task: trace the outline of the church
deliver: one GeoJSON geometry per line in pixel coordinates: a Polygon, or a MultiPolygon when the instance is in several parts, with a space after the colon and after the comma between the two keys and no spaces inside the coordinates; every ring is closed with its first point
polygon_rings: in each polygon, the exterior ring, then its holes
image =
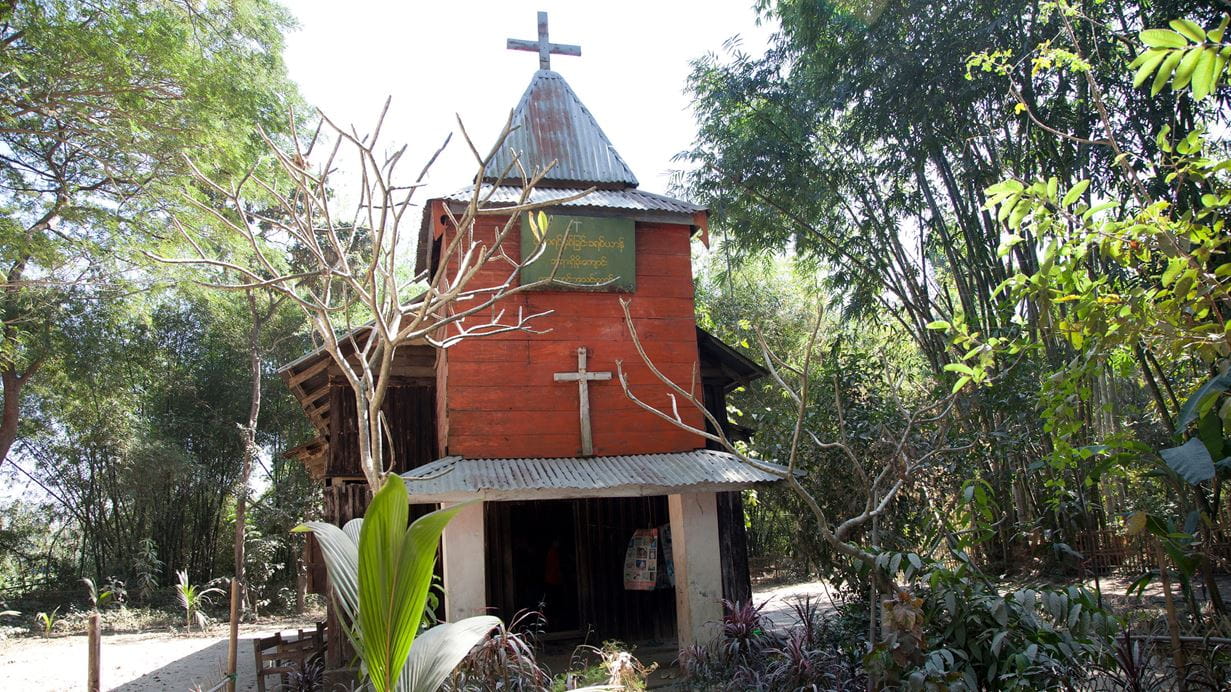
{"type": "MultiPolygon", "coordinates": [[[[747,601],[751,596],[740,491],[779,480],[637,406],[623,391],[614,373],[622,366],[632,392],[652,405],[669,408],[668,390],[641,360],[629,332],[620,299],[627,300],[638,337],[655,366],[671,380],[704,394],[705,405],[733,440],[746,432],[727,422],[726,395],[766,374],[762,367],[696,326],[690,243],[706,233],[707,211],[695,204],[639,190],[637,178],[564,77],[550,68],[552,54],[580,55],[580,47],[549,43],[545,13],[540,13],[538,41],[508,41],[511,49],[537,51],[540,64],[513,113],[514,129],[489,170],[502,171],[516,158],[528,169],[551,170],[531,194],[533,202],[563,200],[548,208],[547,253],[522,267],[520,280],[555,279],[548,287],[505,297],[500,308],[539,315],[533,329],[462,340],[444,349],[425,344],[400,347],[385,405],[395,470],[404,476],[416,513],[474,499],[445,529],[440,562],[445,620],[492,613],[508,621],[522,609],[542,611],[549,636],[575,640],[676,641],[680,648],[716,637],[724,599],[747,601]]],[[[326,518],[339,524],[362,514],[369,498],[355,449],[357,435],[353,397],[322,350],[282,367],[280,373],[317,431],[317,438],[286,453],[303,461],[323,487],[326,518]]],[[[452,232],[447,211],[460,213],[475,191],[471,185],[425,203],[418,239],[415,273],[435,271],[452,232]]],[[[490,201],[474,232],[481,239],[509,220],[499,209],[517,202],[522,188],[493,177],[475,182],[490,201]]],[[[522,244],[507,249],[515,262],[538,246],[526,219],[519,219],[522,244]]],[[[325,592],[325,572],[312,544],[307,550],[312,590],[325,592]]],[[[688,424],[704,428],[703,415],[680,404],[680,413],[688,424]]],[[[503,281],[508,272],[494,269],[474,281],[503,281]]]]}

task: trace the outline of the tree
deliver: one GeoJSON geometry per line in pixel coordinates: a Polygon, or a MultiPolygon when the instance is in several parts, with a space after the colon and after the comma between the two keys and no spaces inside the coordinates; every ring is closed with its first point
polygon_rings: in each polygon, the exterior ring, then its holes
{"type": "MultiPolygon", "coordinates": [[[[263,176],[253,170],[233,181],[214,181],[198,168],[198,178],[221,203],[194,201],[217,227],[206,238],[179,218],[174,223],[195,254],[181,258],[156,257],[163,262],[202,268],[216,273],[210,285],[222,290],[271,292],[301,309],[321,344],[352,389],[357,407],[359,463],[372,490],[378,489],[385,479],[383,402],[398,347],[419,341],[445,348],[459,340],[531,328],[535,315],[506,316],[497,304],[506,297],[551,283],[555,271],[539,281],[517,283],[520,269],[543,255],[547,248],[543,241],[531,255],[515,262],[505,250],[505,243],[517,242],[520,215],[581,197],[585,192],[546,202],[530,203],[530,193],[550,169],[527,173],[516,160],[504,171],[489,171],[490,161],[503,145],[510,127],[507,123],[490,154],[483,156],[470,145],[478,166],[477,181],[495,173],[497,183],[477,187],[461,216],[446,210],[450,232],[440,251],[438,267],[408,277],[403,269],[403,225],[427,167],[408,185],[398,179],[404,147],[383,156],[378,153],[379,136],[388,101],[371,135],[362,138],[322,117],[321,129],[306,144],[295,136],[283,150],[271,138],[266,141],[279,166],[274,175],[263,176]],[[517,202],[498,207],[507,220],[489,234],[476,226],[481,214],[490,213],[489,197],[512,171],[523,189],[517,202]],[[342,213],[334,197],[350,194],[355,202],[349,213],[342,213]],[[340,182],[339,166],[353,166],[354,187],[340,182]],[[233,257],[220,248],[238,239],[246,253],[233,257]],[[255,210],[249,200],[254,197],[270,200],[270,210],[255,210]],[[319,145],[325,152],[313,170],[313,153],[319,145]]],[[[546,216],[530,214],[531,230],[545,226],[546,216]]]]}
{"type": "MultiPolygon", "coordinates": [[[[1079,27],[1089,21],[1075,5],[1055,5],[1070,45],[1033,47],[1025,56],[1003,55],[992,62],[1045,58],[1060,49],[1074,58],[1058,68],[1088,82],[1091,99],[1100,109],[1098,145],[1115,156],[1103,175],[1064,185],[1057,179],[1016,175],[988,187],[986,207],[1008,228],[1001,252],[1008,252],[1027,235],[1047,245],[1039,267],[1015,273],[1002,287],[1012,301],[1039,307],[1039,335],[1065,342],[1074,357],[1056,367],[1044,389],[1058,394],[1042,401],[1056,449],[1047,462],[1061,468],[1088,465],[1091,456],[1082,445],[1095,440],[1119,464],[1161,466],[1173,493],[1173,511],[1188,515],[1181,528],[1157,521],[1151,524],[1168,542],[1169,553],[1185,574],[1200,570],[1216,613],[1226,612],[1211,566],[1210,548],[1221,539],[1222,486],[1231,469],[1214,463],[1228,451],[1227,429],[1231,408],[1221,403],[1231,383],[1226,371],[1231,349],[1231,264],[1227,260],[1226,208],[1231,204],[1231,190],[1224,172],[1231,163],[1213,134],[1216,117],[1210,106],[1226,83],[1231,45],[1223,41],[1229,18],[1207,30],[1191,20],[1172,20],[1170,29],[1151,28],[1139,32],[1144,49],[1128,67],[1135,71],[1134,84],[1157,94],[1169,85],[1179,96],[1176,109],[1197,115],[1183,132],[1170,124],[1159,126],[1150,147],[1138,148],[1118,136],[1104,91],[1089,75],[1089,66],[1075,40],[1079,27]],[[1150,392],[1160,423],[1174,439],[1155,456],[1152,441],[1118,429],[1104,430],[1087,424],[1090,409],[1115,419],[1110,397],[1086,384],[1105,376],[1108,361],[1136,361],[1141,384],[1150,392]],[[1191,534],[1191,542],[1175,543],[1176,535],[1191,534]]],[[[1039,339],[1027,336],[990,345],[1011,354],[1040,349],[1039,339]]],[[[955,340],[979,348],[988,344],[961,325],[954,326],[955,340]]],[[[1140,499],[1127,499],[1122,511],[1139,510],[1138,530],[1147,523],[1140,499]]],[[[1057,130],[1055,136],[1069,140],[1075,135],[1057,130]]],[[[973,371],[981,365],[955,364],[973,371]]]]}
{"type": "Polygon", "coordinates": [[[165,232],[168,211],[177,208],[178,191],[187,178],[184,152],[207,152],[198,164],[211,172],[245,169],[261,149],[255,126],[277,133],[285,129],[283,115],[299,101],[281,60],[282,33],[291,23],[283,8],[268,0],[221,3],[156,3],[139,0],[47,0],[40,2],[0,1],[0,258],[3,280],[0,379],[3,384],[3,417],[0,421],[0,462],[4,461],[19,431],[22,392],[52,357],[70,347],[72,336],[62,330],[64,315],[56,310],[69,296],[110,301],[122,299],[142,273],[133,271],[134,248],[165,232]]]}
{"type": "MultiPolygon", "coordinates": [[[[1043,306],[1010,301],[996,288],[1019,272],[1034,273],[1046,259],[1037,238],[1026,233],[1006,252],[1001,252],[1002,226],[983,205],[983,190],[1010,168],[1026,179],[1055,177],[1062,189],[1088,178],[1109,189],[1127,191],[1128,182],[1115,175],[1115,152],[1102,145],[1105,118],[1091,96],[1094,84],[1115,107],[1107,119],[1116,139],[1131,151],[1154,151],[1153,131],[1169,122],[1191,124],[1194,109],[1182,100],[1148,98],[1122,69],[1134,52],[1121,38],[1150,18],[1190,4],[1115,0],[1081,6],[1087,17],[1070,39],[1053,3],[1017,2],[934,3],[917,0],[889,0],[858,16],[844,10],[849,5],[787,1],[759,3],[761,13],[783,25],[765,56],[707,56],[696,62],[690,82],[699,124],[698,141],[682,157],[697,165],[683,186],[713,210],[715,230],[731,240],[734,260],[770,249],[795,255],[831,288],[845,314],[896,324],[922,354],[935,375],[955,384],[968,375],[953,363],[975,348],[951,341],[938,326],[960,322],[981,335],[1009,339],[1026,332],[1037,336],[1041,349],[976,372],[997,374],[977,390],[966,389],[960,412],[966,429],[982,432],[963,472],[990,482],[996,505],[1010,513],[988,554],[1012,565],[1015,530],[1043,521],[1051,529],[1068,521],[1052,512],[1048,488],[1074,488],[1068,472],[1030,466],[1050,450],[1050,432],[1033,410],[1042,376],[1072,358],[1071,345],[1037,322],[1043,306]],[[1052,67],[1072,65],[1078,55],[1088,68],[1082,76],[1052,67]],[[1055,46],[1022,60],[1020,46],[1055,46]],[[987,61],[981,57],[1006,54],[1015,59],[987,61]],[[1057,139],[1055,130],[1075,135],[1057,139]]],[[[971,359],[1000,359],[1001,351],[976,348],[971,359]]],[[[1098,513],[1081,512],[1078,523],[1096,525],[1098,513]]]]}

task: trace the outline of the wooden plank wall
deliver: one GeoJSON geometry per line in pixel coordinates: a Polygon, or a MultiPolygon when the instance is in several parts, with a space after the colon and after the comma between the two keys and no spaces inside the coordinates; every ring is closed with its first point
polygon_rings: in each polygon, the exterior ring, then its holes
{"type": "Polygon", "coordinates": [[[747,551],[747,542],[741,491],[716,493],[722,573],[723,598],[732,602],[749,603],[752,598],[752,594],[747,551]]]}
{"type": "MultiPolygon", "coordinates": [[[[666,496],[640,498],[602,498],[565,501],[571,503],[573,508],[581,636],[594,645],[611,638],[633,642],[668,641],[674,638],[676,625],[674,590],[662,589],[648,592],[624,590],[623,565],[629,541],[635,530],[661,526],[669,522],[666,496]]],[[[521,562],[513,549],[514,511],[527,511],[527,503],[497,503],[489,503],[486,515],[487,547],[486,554],[488,603],[495,614],[508,619],[521,604],[515,603],[513,572],[519,570],[541,570],[541,564],[521,562]]]]}
{"type": "MultiPolygon", "coordinates": [[[[648,402],[668,408],[667,390],[640,361],[625,326],[619,298],[630,298],[639,336],[656,365],[672,379],[688,387],[697,358],[689,225],[636,223],[637,291],[632,294],[568,291],[539,291],[512,296],[501,303],[506,315],[553,312],[534,321],[534,327],[547,333],[533,334],[514,332],[467,340],[449,349],[446,383],[440,395],[446,397],[447,453],[477,458],[574,456],[580,454],[577,384],[553,381],[553,373],[576,371],[578,346],[589,348],[589,370],[616,372],[616,360],[623,361],[634,391],[648,402]]],[[[703,441],[642,410],[629,400],[614,380],[590,384],[594,455],[610,455],[681,451],[703,447],[703,441]]],[[[493,284],[508,279],[508,265],[502,264],[480,273],[474,281],[493,284]]],[[[483,218],[476,232],[480,239],[491,236],[493,225],[505,221],[500,217],[483,218]]],[[[701,425],[700,413],[681,407],[687,421],[701,425]]],[[[505,248],[515,260],[520,254],[516,239],[505,248]]]]}
{"type": "MultiPolygon", "coordinates": [[[[388,387],[384,409],[393,437],[392,449],[386,442],[386,462],[392,454],[394,471],[401,473],[433,461],[437,458],[435,386],[431,384],[401,384],[388,387]]],[[[326,467],[326,477],[362,477],[358,452],[358,434],[355,402],[348,383],[335,377],[331,380],[330,399],[330,432],[329,457],[326,467]]]]}
{"type": "Polygon", "coordinates": [[[674,640],[676,629],[675,591],[671,588],[651,591],[628,591],[623,586],[623,565],[629,540],[636,529],[653,528],[669,523],[667,499],[664,495],[639,498],[603,498],[576,500],[575,516],[580,584],[581,619],[594,627],[593,644],[612,637],[627,641],[674,640]]]}

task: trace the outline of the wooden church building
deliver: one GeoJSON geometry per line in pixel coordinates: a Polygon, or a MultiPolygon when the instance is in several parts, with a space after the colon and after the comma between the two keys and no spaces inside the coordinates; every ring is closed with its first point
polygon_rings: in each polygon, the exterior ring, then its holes
{"type": "MultiPolygon", "coordinates": [[[[646,411],[625,396],[615,375],[620,360],[636,396],[669,411],[667,388],[646,368],[633,345],[619,300],[627,299],[640,340],[654,363],[668,377],[687,388],[696,371],[706,407],[726,426],[726,394],[765,374],[761,367],[696,326],[690,243],[707,226],[705,208],[638,189],[637,178],[563,77],[549,68],[550,53],[580,54],[580,48],[547,43],[545,15],[540,14],[539,41],[510,41],[510,47],[538,50],[541,64],[512,115],[516,127],[492,168],[501,171],[515,152],[526,169],[553,167],[533,193],[533,201],[567,198],[592,187],[592,194],[551,207],[548,240],[567,238],[563,251],[548,258],[562,284],[507,297],[502,305],[510,314],[548,313],[534,321],[534,333],[512,332],[463,340],[443,350],[426,345],[401,347],[386,403],[395,468],[406,478],[412,501],[425,509],[475,499],[444,531],[442,561],[446,619],[489,613],[509,620],[521,609],[542,610],[549,631],[578,639],[677,640],[680,647],[715,636],[723,598],[746,601],[751,597],[740,490],[777,480],[646,411]],[[575,284],[601,284],[581,291],[575,284]]],[[[355,452],[356,428],[353,398],[325,352],[316,352],[284,367],[280,372],[318,431],[318,438],[287,453],[303,460],[324,487],[326,515],[338,524],[362,514],[369,498],[355,452]]],[[[474,191],[470,186],[425,204],[415,271],[435,269],[451,234],[446,207],[461,212],[474,191]]],[[[475,230],[481,240],[508,219],[496,207],[516,202],[521,188],[483,181],[493,203],[475,230]]],[[[309,548],[313,588],[324,591],[324,571],[309,548]]],[[[704,418],[681,403],[680,414],[693,426],[705,426],[704,418]]],[[[507,248],[513,256],[536,243],[524,222],[522,247],[507,248]]],[[[478,277],[475,281],[504,281],[507,267],[478,277]]],[[[522,270],[522,280],[534,280],[544,268],[531,264],[522,270]]]]}

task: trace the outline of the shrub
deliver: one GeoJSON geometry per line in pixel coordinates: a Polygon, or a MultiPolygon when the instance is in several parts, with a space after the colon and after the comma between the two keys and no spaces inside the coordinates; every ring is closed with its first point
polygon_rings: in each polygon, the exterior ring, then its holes
{"type": "Polygon", "coordinates": [[[1003,593],[965,562],[952,569],[934,563],[927,566],[921,598],[900,597],[883,620],[883,638],[865,659],[865,668],[884,683],[912,689],[955,684],[973,690],[985,685],[1004,690],[1044,689],[1083,678],[1091,667],[1111,654],[1111,639],[1121,623],[1100,607],[1093,594],[1081,587],[1029,587],[1003,593]],[[892,612],[900,607],[913,610],[904,622],[892,612]],[[904,636],[904,627],[916,628],[923,637],[904,636]]]}
{"type": "Polygon", "coordinates": [[[720,641],[710,646],[694,645],[682,651],[677,662],[686,675],[687,682],[693,689],[712,690],[863,690],[867,683],[859,667],[859,660],[836,634],[837,630],[809,598],[792,604],[800,624],[784,635],[767,628],[761,614],[763,606],[725,602],[720,641]]]}

